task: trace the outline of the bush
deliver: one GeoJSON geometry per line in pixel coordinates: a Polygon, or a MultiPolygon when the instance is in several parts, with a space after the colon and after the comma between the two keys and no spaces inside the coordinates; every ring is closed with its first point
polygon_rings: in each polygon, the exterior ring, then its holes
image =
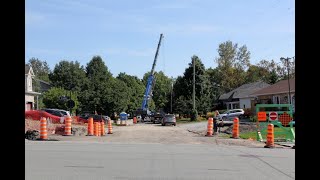
{"type": "Polygon", "coordinates": [[[198,116],[197,119],[197,121],[206,121],[206,118],[204,117],[198,116]]]}
{"type": "Polygon", "coordinates": [[[249,117],[251,122],[257,122],[257,116],[251,116],[249,117]]]}
{"type": "Polygon", "coordinates": [[[215,115],[215,113],[213,112],[208,112],[206,115],[207,120],[209,117],[214,117],[215,115]]]}

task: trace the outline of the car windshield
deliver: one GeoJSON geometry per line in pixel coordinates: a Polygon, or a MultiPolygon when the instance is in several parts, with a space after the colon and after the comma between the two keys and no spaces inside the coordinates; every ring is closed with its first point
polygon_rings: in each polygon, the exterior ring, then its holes
{"type": "Polygon", "coordinates": [[[67,113],[63,111],[59,111],[64,115],[67,115],[67,113]]]}
{"type": "Polygon", "coordinates": [[[166,119],[168,119],[169,120],[174,118],[174,115],[165,115],[166,119]]]}
{"type": "Polygon", "coordinates": [[[223,114],[228,114],[230,112],[228,110],[222,113],[223,114]]]}

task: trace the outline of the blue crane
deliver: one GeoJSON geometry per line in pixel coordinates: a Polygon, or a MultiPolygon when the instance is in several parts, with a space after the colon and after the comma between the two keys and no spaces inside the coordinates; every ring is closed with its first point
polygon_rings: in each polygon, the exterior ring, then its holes
{"type": "Polygon", "coordinates": [[[151,72],[148,78],[146,87],[145,92],[143,97],[142,106],[141,108],[143,113],[142,112],[142,116],[148,115],[150,111],[149,110],[148,108],[149,102],[152,97],[152,92],[155,82],[155,76],[154,71],[158,55],[159,50],[161,43],[162,37],[163,39],[163,34],[160,34],[160,37],[156,52],[154,59],[154,61],[152,67],[151,72]]]}

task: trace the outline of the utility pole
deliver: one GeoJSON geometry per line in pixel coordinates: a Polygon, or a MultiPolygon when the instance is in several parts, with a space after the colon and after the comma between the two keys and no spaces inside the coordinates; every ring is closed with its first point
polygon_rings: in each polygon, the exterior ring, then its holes
{"type": "Polygon", "coordinates": [[[193,58],[193,111],[195,111],[195,58],[193,58]]]}
{"type": "Polygon", "coordinates": [[[289,70],[289,59],[292,59],[288,57],[286,58],[282,58],[284,57],[280,58],[281,59],[285,60],[286,61],[287,69],[287,74],[288,84],[289,96],[288,100],[289,98],[289,104],[291,104],[291,98],[290,85],[289,70]]]}
{"type": "Polygon", "coordinates": [[[173,82],[172,80],[171,89],[171,111],[170,111],[172,114],[172,105],[173,91],[173,82]]]}
{"type": "Polygon", "coordinates": [[[290,83],[289,70],[289,59],[292,59],[287,57],[286,61],[287,59],[287,69],[288,77],[288,81],[289,95],[289,104],[291,104],[291,96],[290,87],[290,83]]]}

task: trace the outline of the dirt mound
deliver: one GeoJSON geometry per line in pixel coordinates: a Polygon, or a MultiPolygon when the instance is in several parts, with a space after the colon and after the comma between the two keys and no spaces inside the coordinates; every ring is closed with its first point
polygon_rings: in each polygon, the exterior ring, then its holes
{"type": "MultiPolygon", "coordinates": [[[[257,130],[256,124],[240,124],[239,127],[240,133],[243,133],[255,131],[257,130]]],[[[231,126],[230,126],[226,129],[221,131],[222,133],[231,134],[232,134],[233,126],[232,124],[231,126]]]]}
{"type": "Polygon", "coordinates": [[[25,139],[31,140],[35,140],[40,137],[39,135],[39,131],[35,130],[27,130],[25,134],[25,139]]]}

